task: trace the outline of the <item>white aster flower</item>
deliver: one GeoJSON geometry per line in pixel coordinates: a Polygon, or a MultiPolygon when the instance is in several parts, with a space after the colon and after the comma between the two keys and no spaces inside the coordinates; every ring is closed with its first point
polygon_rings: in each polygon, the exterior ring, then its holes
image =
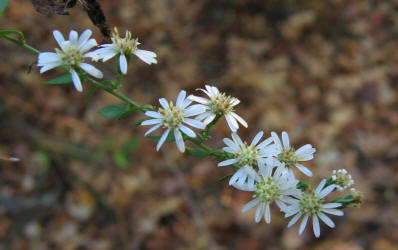
{"type": "Polygon", "coordinates": [[[350,187],[354,184],[354,181],[351,176],[345,169],[341,169],[337,170],[333,170],[332,175],[332,179],[336,185],[336,187],[340,192],[350,187]]]}
{"type": "Polygon", "coordinates": [[[143,61],[148,64],[157,63],[156,56],[157,56],[154,52],[145,50],[137,49],[139,44],[138,39],[139,38],[133,39],[130,31],[126,31],[124,38],[121,38],[116,27],[115,28],[111,38],[112,42],[111,44],[103,44],[99,46],[102,47],[94,51],[97,55],[96,59],[102,59],[104,62],[112,58],[117,55],[119,56],[119,66],[120,70],[123,74],[127,74],[128,58],[133,54],[139,57],[143,61]]]}
{"type": "Polygon", "coordinates": [[[205,85],[205,89],[198,89],[205,93],[209,98],[209,99],[192,95],[189,96],[188,99],[198,102],[206,108],[206,112],[197,117],[201,121],[203,120],[206,125],[213,121],[217,115],[224,115],[229,126],[232,132],[236,132],[239,127],[238,122],[245,127],[248,126],[245,120],[234,112],[234,107],[241,102],[235,97],[228,96],[224,93],[220,93],[218,89],[213,86],[205,85]]]}
{"type": "Polygon", "coordinates": [[[188,118],[190,117],[198,115],[204,112],[204,108],[198,105],[189,106],[192,102],[186,98],[186,91],[179,91],[175,106],[173,102],[169,102],[164,98],[160,98],[159,101],[162,107],[157,111],[148,111],[144,113],[153,119],[143,121],[140,125],[155,125],[144,134],[147,135],[161,127],[166,128],[165,132],[161,136],[156,147],[157,152],[165,141],[170,132],[173,131],[175,140],[180,153],[185,151],[185,144],[181,132],[192,138],[196,137],[196,133],[186,126],[187,125],[201,129],[205,128],[206,125],[196,119],[188,118]]]}
{"type": "Polygon", "coordinates": [[[255,215],[255,222],[260,222],[263,215],[266,223],[270,223],[271,219],[270,208],[270,204],[274,202],[281,209],[286,209],[286,203],[293,199],[288,196],[295,196],[299,195],[301,191],[297,187],[298,180],[291,176],[282,164],[276,168],[273,174],[272,168],[268,168],[260,167],[259,172],[255,174],[254,178],[256,182],[254,186],[251,186],[246,183],[240,185],[235,183],[233,186],[241,190],[253,192],[253,197],[254,199],[249,202],[242,208],[242,212],[245,212],[258,205],[255,215]]]}
{"type": "Polygon", "coordinates": [[[80,92],[82,91],[82,86],[81,81],[77,72],[79,68],[96,78],[103,78],[103,73],[93,66],[84,62],[84,58],[91,57],[93,56],[92,52],[87,52],[98,44],[95,39],[89,39],[93,31],[86,29],[79,38],[77,32],[73,30],[70,31],[69,36],[69,40],[65,40],[60,31],[56,30],[52,31],[55,38],[61,49],[56,48],[55,52],[41,52],[38,56],[38,66],[42,67],[39,72],[42,73],[59,66],[66,66],[70,68],[70,71],[75,88],[80,92]]]}
{"type": "Polygon", "coordinates": [[[254,176],[256,176],[256,169],[265,165],[267,158],[277,155],[278,152],[274,146],[269,144],[273,143],[272,142],[272,138],[269,138],[259,144],[258,144],[264,134],[261,130],[253,139],[252,143],[249,145],[241,140],[241,139],[236,133],[232,133],[232,140],[228,138],[224,138],[223,142],[228,146],[223,148],[224,151],[233,154],[234,158],[223,161],[218,164],[218,166],[226,166],[236,164],[241,168],[230,178],[229,185],[236,183],[240,185],[244,183],[247,179],[249,185],[253,186],[254,182],[254,176]]]}
{"type": "Polygon", "coordinates": [[[308,176],[312,176],[312,172],[306,167],[299,163],[299,161],[307,161],[313,159],[313,154],[317,151],[311,144],[307,144],[301,147],[297,150],[290,146],[289,138],[287,132],[283,131],[282,134],[282,143],[278,136],[275,132],[271,132],[271,135],[275,144],[279,151],[277,158],[280,162],[285,164],[285,165],[291,172],[293,175],[292,168],[297,167],[301,172],[308,176]]]}
{"type": "Polygon", "coordinates": [[[313,230],[316,237],[320,237],[319,217],[328,227],[334,228],[335,224],[326,214],[330,214],[338,216],[345,215],[341,210],[334,209],[341,206],[341,203],[325,203],[324,198],[336,188],[335,184],[330,185],[324,188],[326,181],[324,178],[315,190],[311,190],[308,192],[303,192],[298,196],[295,197],[298,199],[290,199],[288,202],[291,204],[283,210],[285,213],[285,217],[289,217],[295,215],[288,224],[288,228],[293,225],[303,216],[299,229],[299,234],[302,233],[307,223],[309,217],[312,217],[313,230]]]}

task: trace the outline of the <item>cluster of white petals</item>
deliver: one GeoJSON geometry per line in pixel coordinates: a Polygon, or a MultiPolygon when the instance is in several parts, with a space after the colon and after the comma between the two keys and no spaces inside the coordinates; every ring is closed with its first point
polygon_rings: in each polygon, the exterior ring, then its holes
{"type": "Polygon", "coordinates": [[[128,58],[133,54],[139,57],[143,61],[148,64],[157,63],[156,59],[157,55],[153,51],[142,50],[137,48],[139,44],[138,39],[133,39],[130,31],[126,31],[124,38],[121,38],[116,27],[115,27],[111,39],[113,43],[107,44],[103,44],[99,46],[101,47],[93,52],[96,54],[95,60],[103,59],[101,60],[104,62],[118,55],[119,57],[119,66],[120,70],[123,74],[127,74],[128,58]]]}
{"type": "Polygon", "coordinates": [[[117,55],[119,55],[119,66],[120,70],[123,74],[127,73],[128,59],[131,54],[134,54],[148,64],[157,63],[156,54],[151,51],[136,49],[139,44],[138,39],[131,39],[131,32],[126,31],[126,37],[121,39],[116,28],[113,35],[111,44],[102,44],[99,49],[93,51],[89,51],[98,45],[95,39],[91,38],[92,31],[88,29],[83,32],[79,38],[77,31],[71,30],[69,34],[69,40],[65,40],[61,32],[57,30],[53,30],[54,37],[61,49],[56,48],[54,52],[41,52],[38,56],[38,66],[41,67],[40,73],[43,73],[54,68],[62,66],[68,67],[74,86],[80,93],[83,89],[79,75],[81,70],[96,78],[103,78],[103,73],[92,65],[85,62],[85,58],[91,58],[91,60],[96,61],[102,59],[104,62],[112,58],[117,55]]]}
{"type": "Polygon", "coordinates": [[[234,112],[234,107],[240,103],[239,99],[232,97],[220,92],[217,88],[213,86],[205,85],[205,89],[198,89],[206,94],[210,98],[208,99],[198,96],[190,95],[188,98],[199,103],[207,110],[196,118],[200,120],[203,120],[205,124],[209,124],[215,119],[217,115],[224,116],[232,132],[236,132],[239,128],[239,123],[245,127],[248,126],[247,122],[241,117],[234,112]]]}
{"type": "Polygon", "coordinates": [[[195,132],[186,126],[188,125],[200,129],[205,129],[205,124],[196,119],[190,118],[204,112],[204,108],[199,105],[194,105],[190,106],[193,101],[186,99],[186,91],[179,91],[175,106],[173,102],[169,102],[164,98],[160,98],[159,101],[162,108],[159,108],[158,111],[148,111],[144,114],[152,118],[142,122],[141,125],[155,125],[144,134],[147,135],[162,127],[166,129],[158,141],[156,148],[158,151],[166,140],[170,132],[174,132],[174,137],[178,148],[180,152],[185,152],[185,145],[182,133],[192,138],[196,137],[195,132]]]}
{"type": "Polygon", "coordinates": [[[39,73],[43,73],[51,69],[61,66],[66,66],[70,68],[70,72],[75,87],[80,93],[83,89],[77,70],[81,69],[96,78],[103,78],[103,73],[93,66],[84,62],[84,58],[94,57],[93,52],[87,52],[97,45],[96,39],[90,39],[92,32],[91,30],[84,30],[79,39],[77,31],[72,30],[69,34],[69,40],[65,40],[61,32],[56,29],[53,33],[54,37],[61,49],[55,49],[57,52],[43,52],[38,55],[38,64],[41,68],[39,73]]]}
{"type": "Polygon", "coordinates": [[[291,227],[293,225],[303,216],[299,229],[299,235],[303,232],[308,220],[310,216],[312,217],[313,231],[315,236],[320,237],[320,233],[319,218],[329,227],[334,228],[335,224],[326,214],[330,214],[338,216],[345,215],[341,210],[335,209],[343,205],[340,203],[326,203],[324,200],[325,197],[332,192],[336,187],[335,183],[326,187],[325,186],[327,182],[325,178],[320,183],[315,190],[311,190],[307,192],[303,192],[299,195],[294,197],[297,199],[289,199],[288,203],[291,203],[285,208],[281,210],[285,213],[285,217],[295,216],[288,222],[288,227],[291,227]]]}

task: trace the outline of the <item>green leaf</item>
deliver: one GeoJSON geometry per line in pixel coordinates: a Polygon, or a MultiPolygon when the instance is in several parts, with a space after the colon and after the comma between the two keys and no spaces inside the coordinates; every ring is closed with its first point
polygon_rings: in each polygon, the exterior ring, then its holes
{"type": "Polygon", "coordinates": [[[118,151],[113,154],[113,160],[114,162],[119,168],[126,169],[126,168],[130,163],[129,159],[128,159],[127,155],[122,152],[118,151]]]}
{"type": "Polygon", "coordinates": [[[118,118],[130,110],[129,106],[119,105],[110,105],[106,106],[97,112],[105,118],[118,118]]]}
{"type": "Polygon", "coordinates": [[[61,76],[50,80],[45,82],[41,83],[41,85],[56,85],[67,84],[72,83],[72,79],[71,74],[66,74],[61,76]]]}
{"type": "Polygon", "coordinates": [[[5,9],[11,0],[0,0],[0,16],[2,15],[5,9]]]}
{"type": "MultiPolygon", "coordinates": [[[[170,134],[169,134],[165,141],[165,143],[167,143],[174,142],[175,140],[174,135],[170,134]]],[[[158,142],[161,136],[148,136],[147,138],[152,141],[157,142],[158,142]]]]}

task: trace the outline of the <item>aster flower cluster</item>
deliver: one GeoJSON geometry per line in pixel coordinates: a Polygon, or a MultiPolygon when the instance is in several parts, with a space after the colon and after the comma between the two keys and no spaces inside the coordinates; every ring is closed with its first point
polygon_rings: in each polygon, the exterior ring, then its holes
{"type": "Polygon", "coordinates": [[[219,160],[218,167],[232,166],[234,171],[229,177],[229,185],[239,190],[251,193],[252,199],[242,208],[242,212],[246,212],[256,207],[254,219],[258,224],[264,218],[266,223],[271,223],[271,210],[274,205],[283,213],[286,218],[292,217],[286,226],[291,227],[300,219],[299,234],[303,232],[310,217],[315,237],[320,237],[320,220],[333,229],[335,225],[328,215],[343,216],[341,209],[348,206],[357,207],[363,202],[363,195],[358,190],[351,188],[351,192],[347,195],[336,197],[328,202],[325,198],[336,190],[342,192],[354,184],[352,177],[345,169],[333,170],[331,177],[327,179],[323,179],[315,189],[311,188],[309,184],[296,178],[297,170],[307,177],[312,177],[312,171],[306,166],[305,162],[313,159],[316,149],[310,144],[306,144],[297,148],[291,145],[288,133],[283,131],[280,136],[275,132],[271,132],[267,138],[263,131],[259,131],[250,142],[243,141],[238,134],[238,128],[248,127],[247,122],[237,114],[235,109],[240,102],[238,98],[227,95],[214,86],[206,85],[204,89],[196,89],[206,96],[187,95],[185,90],[180,91],[175,102],[160,97],[158,108],[148,105],[140,105],[115,90],[120,82],[121,77],[127,73],[128,63],[131,56],[135,55],[147,64],[158,63],[154,52],[138,49],[138,39],[132,37],[132,33],[126,30],[125,37],[121,38],[116,27],[111,39],[113,43],[100,45],[98,49],[92,50],[97,44],[96,39],[90,38],[93,33],[89,30],[84,31],[79,38],[77,31],[72,30],[69,34],[69,40],[65,39],[59,31],[54,31],[53,34],[60,48],[52,52],[41,52],[38,57],[38,63],[40,74],[57,67],[62,67],[70,73],[73,84],[78,91],[83,91],[82,80],[90,79],[90,82],[112,94],[129,104],[121,108],[122,112],[117,111],[117,117],[133,111],[144,111],[147,118],[139,123],[143,126],[151,126],[144,135],[147,136],[158,130],[163,130],[159,136],[151,136],[157,143],[156,148],[157,152],[165,143],[175,142],[178,150],[182,153],[187,152],[192,155],[200,157],[211,156],[219,160]],[[86,62],[86,59],[107,61],[117,56],[118,77],[117,83],[108,88],[106,81],[100,82],[91,79],[85,73],[96,78],[103,78],[102,72],[92,65],[86,62]],[[203,143],[209,139],[209,132],[216,123],[224,118],[231,132],[231,137],[222,139],[225,145],[222,149],[212,149],[203,143]],[[186,142],[193,144],[197,148],[191,148],[186,142]]]}

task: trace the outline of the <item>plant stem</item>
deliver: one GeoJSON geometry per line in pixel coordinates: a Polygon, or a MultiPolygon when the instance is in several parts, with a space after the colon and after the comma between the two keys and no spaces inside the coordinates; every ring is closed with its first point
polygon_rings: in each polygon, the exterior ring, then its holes
{"type": "Polygon", "coordinates": [[[20,46],[26,49],[35,54],[39,54],[40,52],[40,51],[27,44],[22,40],[17,39],[7,35],[6,35],[1,36],[5,39],[15,43],[20,46]]]}

